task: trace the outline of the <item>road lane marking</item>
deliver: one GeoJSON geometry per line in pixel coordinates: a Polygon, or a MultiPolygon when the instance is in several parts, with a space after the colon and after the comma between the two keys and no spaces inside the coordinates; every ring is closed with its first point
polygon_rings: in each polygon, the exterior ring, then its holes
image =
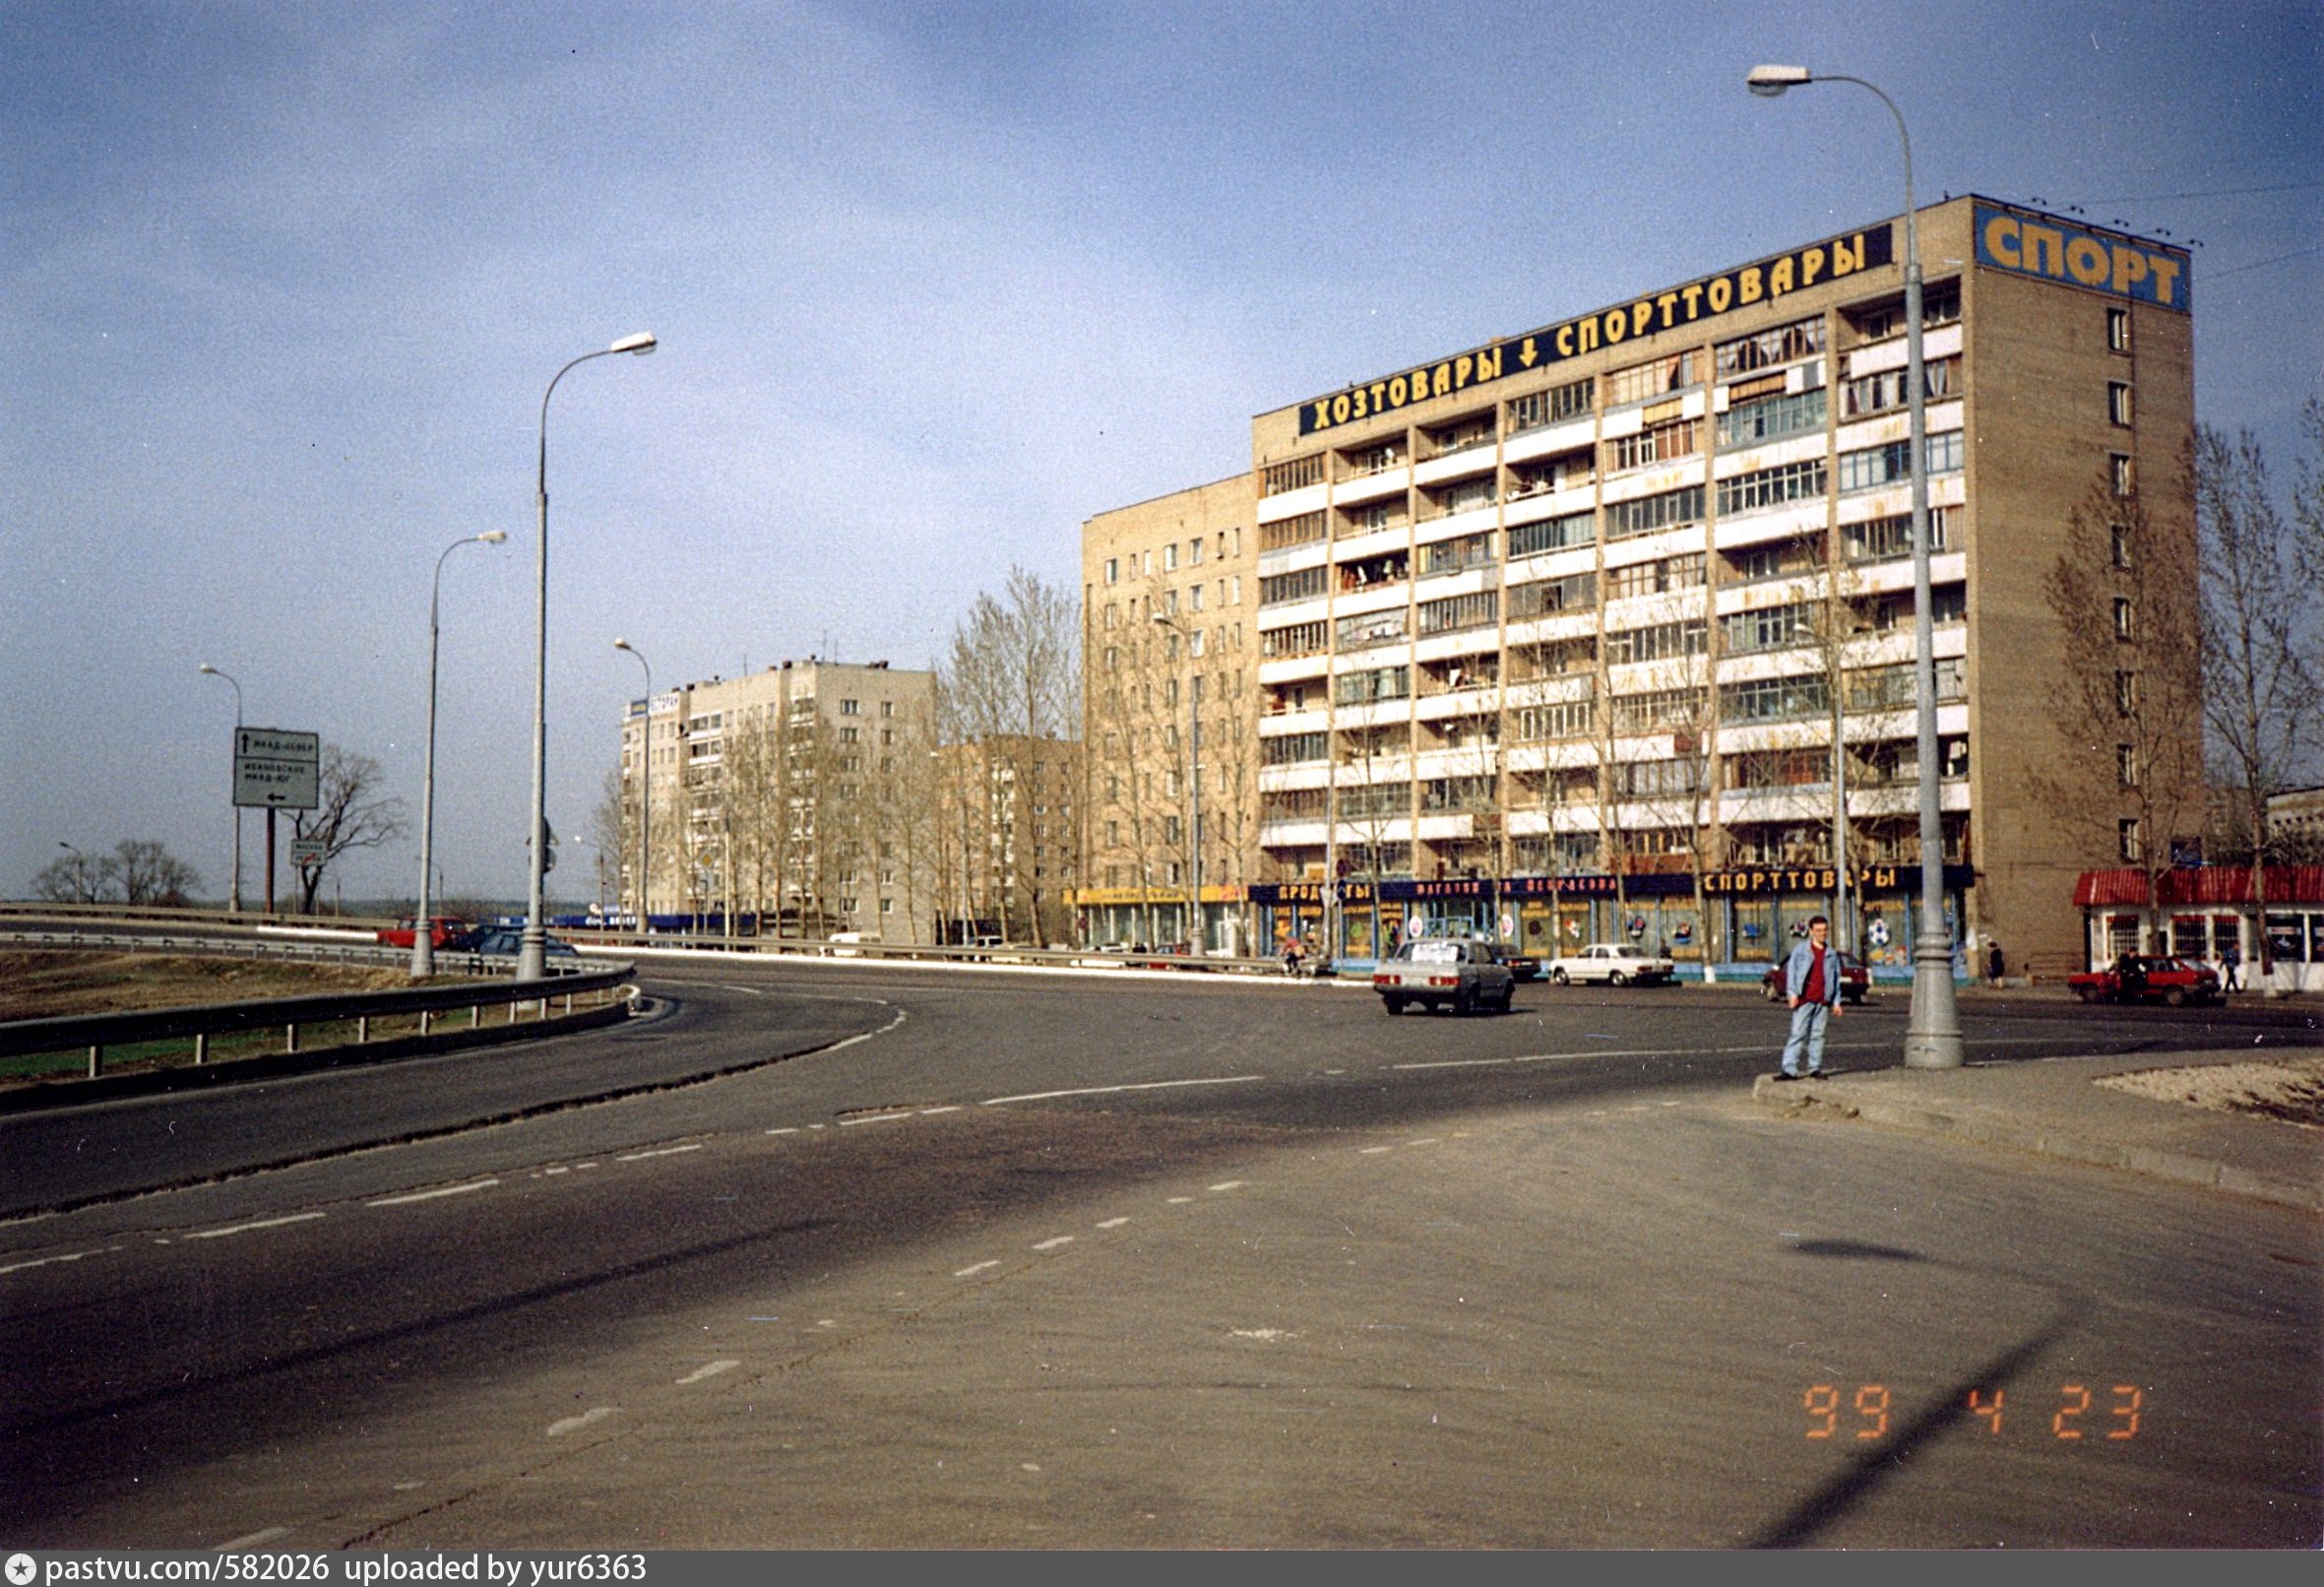
{"type": "Polygon", "coordinates": [[[946,1113],[953,1111],[961,1111],[960,1105],[946,1105],[934,1107],[923,1108],[918,1111],[922,1116],[946,1113]]]}
{"type": "Polygon", "coordinates": [[[1266,1077],[1254,1074],[1230,1077],[1181,1080],[1098,1087],[1007,1096],[983,1100],[978,1106],[999,1106],[1004,1104],[1084,1096],[1093,1096],[1196,1086],[1226,1085],[1259,1081],[1266,1077]]]}
{"type": "Polygon", "coordinates": [[[261,1220],[211,1230],[197,1232],[183,1237],[189,1239],[202,1239],[226,1237],[245,1232],[272,1228],[325,1218],[327,1213],[318,1211],[266,1220],[261,1220]]]}
{"type": "Polygon", "coordinates": [[[798,1126],[783,1126],[766,1129],[765,1134],[770,1135],[785,1135],[800,1133],[798,1126]]]}
{"type": "Polygon", "coordinates": [[[260,1545],[287,1535],[289,1527],[277,1525],[215,1546],[212,1552],[222,1553],[255,1548],[260,1545]]]}
{"type": "Polygon", "coordinates": [[[1059,1236],[1046,1240],[1035,1243],[1031,1248],[1036,1251],[1045,1251],[1057,1248],[1073,1242],[1075,1237],[1069,1236],[1059,1236]]]}
{"type": "Polygon", "coordinates": [[[554,1438],[586,1428],[614,1415],[617,1408],[605,1407],[596,1407],[577,1416],[561,1420],[547,1427],[545,1435],[554,1438]]]}
{"type": "Polygon", "coordinates": [[[1394,1146],[1378,1145],[1359,1149],[1359,1155],[1371,1155],[1384,1154],[1394,1150],[1394,1146]]]}
{"type": "Polygon", "coordinates": [[[497,1177],[375,1200],[365,1203],[370,1207],[383,1207],[398,1206],[468,1193],[496,1186],[502,1182],[497,1177]]]}
{"type": "Polygon", "coordinates": [[[1166,1198],[1166,1204],[1171,1205],[1187,1204],[1195,1199],[1190,1196],[1181,1195],[1166,1198]]]}
{"type": "Polygon", "coordinates": [[[1594,1049],[1488,1058],[1402,1062],[1384,1066],[1391,1070],[1419,1070],[1444,1068],[1502,1065],[1561,1061],[1578,1058],[1630,1057],[1675,1057],[1760,1053],[1769,1050],[1766,1043],[1706,1049],[1701,1052],[1682,1052],[1664,1047],[1638,1049],[1594,1049]]]}
{"type": "Polygon", "coordinates": [[[738,1360],[715,1360],[674,1382],[676,1386],[686,1386],[731,1370],[741,1365],[738,1360]]]}
{"type": "Polygon", "coordinates": [[[1096,1227],[1102,1230],[1117,1228],[1127,1224],[1130,1220],[1125,1216],[1114,1218],[1100,1222],[1096,1227]]]}
{"type": "Polygon", "coordinates": [[[698,1142],[679,1146],[648,1150],[617,1156],[615,1161],[625,1163],[703,1150],[703,1143],[698,1142]]]}
{"type": "Polygon", "coordinates": [[[0,1275],[50,1265],[75,1262],[90,1256],[117,1251],[124,1247],[116,1245],[107,1247],[79,1251],[0,1266],[0,1275]]]}
{"type": "Polygon", "coordinates": [[[838,1121],[842,1127],[846,1127],[876,1122],[908,1119],[913,1115],[909,1111],[888,1111],[860,1116],[844,1117],[838,1121]]]}
{"type": "Polygon", "coordinates": [[[976,1263],[955,1272],[953,1276],[957,1278],[966,1278],[1000,1265],[997,1258],[976,1263]]]}
{"type": "Polygon", "coordinates": [[[1209,1190],[1215,1193],[1228,1191],[1246,1186],[1246,1181],[1235,1179],[1217,1183],[1209,1186],[1209,1190]]]}

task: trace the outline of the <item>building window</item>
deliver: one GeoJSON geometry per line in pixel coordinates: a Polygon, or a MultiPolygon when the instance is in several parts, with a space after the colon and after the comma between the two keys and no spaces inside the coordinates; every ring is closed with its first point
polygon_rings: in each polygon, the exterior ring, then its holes
{"type": "Polygon", "coordinates": [[[1192,565],[1200,565],[1204,562],[1206,545],[1203,540],[1198,537],[1189,542],[1189,560],[1192,565]]]}
{"type": "Polygon", "coordinates": [[[1508,532],[1508,557],[1512,560],[1545,551],[1592,543],[1596,536],[1596,515],[1588,510],[1511,528],[1508,532]]]}
{"type": "Polygon", "coordinates": [[[1611,373],[1606,378],[1605,404],[1609,408],[1684,391],[1702,383],[1704,361],[1700,349],[1689,349],[1611,373]]]}
{"type": "Polygon", "coordinates": [[[2131,349],[2131,322],[2129,310],[2122,308],[2107,308],[2106,313],[2106,337],[2109,349],[2118,352],[2128,352],[2131,349]]]}
{"type": "Polygon", "coordinates": [[[1820,389],[1791,395],[1774,395],[1760,400],[1736,402],[1719,417],[1717,443],[1722,450],[1754,445],[1823,428],[1827,411],[1826,393],[1820,389]]]}
{"type": "Polygon", "coordinates": [[[1588,378],[1512,400],[1508,406],[1508,422],[1510,433],[1515,434],[1589,413],[1593,409],[1594,382],[1588,378]]]}
{"type": "Polygon", "coordinates": [[[1317,598],[1326,594],[1328,569],[1320,565],[1287,574],[1262,577],[1259,582],[1259,602],[1262,606],[1317,598]]]}
{"type": "Polygon", "coordinates": [[[1716,377],[1722,380],[1760,369],[1770,368],[1814,355],[1825,346],[1825,323],[1821,315],[1718,345],[1715,350],[1716,377]]]}
{"type": "Polygon", "coordinates": [[[2135,639],[2133,603],[2126,597],[2116,597],[2113,602],[2113,626],[2117,639],[2126,642],[2135,639]]]}
{"type": "Polygon", "coordinates": [[[1163,550],[1163,568],[1165,572],[1174,571],[1178,565],[1178,548],[1176,542],[1171,542],[1164,545],[1163,550]]]}
{"type": "Polygon", "coordinates": [[[1589,609],[1597,603],[1597,575],[1591,572],[1581,572],[1562,579],[1519,584],[1510,587],[1510,617],[1516,619],[1589,609]]]}
{"type": "Polygon", "coordinates": [[[2111,561],[2115,568],[2127,570],[2133,567],[2133,550],[2131,533],[2127,525],[2117,524],[2110,527],[2111,561]]]}
{"type": "Polygon", "coordinates": [[[1609,473],[1640,468],[1696,454],[1700,449],[1700,420],[1679,419],[1647,427],[1636,433],[1605,442],[1605,467],[1609,473]]]}
{"type": "Polygon", "coordinates": [[[1707,581],[1707,558],[1705,553],[1697,552],[1608,570],[1606,576],[1606,600],[1622,600],[1699,587],[1707,581]]]}
{"type": "Polygon", "coordinates": [[[1323,476],[1323,455],[1316,454],[1269,466],[1263,471],[1264,494],[1279,494],[1320,482],[1323,476]]]}
{"type": "MultiPolygon", "coordinates": [[[[1900,367],[1853,378],[1843,388],[1843,418],[1854,419],[1905,407],[1909,401],[1908,369],[1900,367]]],[[[1923,398],[1934,402],[1957,394],[1959,389],[1959,361],[1956,356],[1923,363],[1923,398]]]]}
{"type": "Polygon", "coordinates": [[[1698,485],[1659,494],[1608,504],[1605,510],[1606,524],[1605,535],[1608,541],[1651,533],[1701,524],[1706,491],[1698,485]]]}
{"type": "Polygon", "coordinates": [[[1423,603],[1418,605],[1418,633],[1427,635],[1492,625],[1498,621],[1498,591],[1485,591],[1423,603]]]}
{"type": "Polygon", "coordinates": [[[2117,785],[2125,789],[2138,787],[2138,762],[2134,744],[2117,744],[2117,785]]]}
{"type": "Polygon", "coordinates": [[[2132,457],[2122,454],[2109,454],[2109,473],[2112,491],[2118,497],[2131,497],[2135,491],[2135,474],[2132,457]]]}
{"type": "Polygon", "coordinates": [[[854,699],[842,699],[841,704],[841,715],[846,716],[855,716],[860,714],[860,702],[854,699]]]}
{"type": "Polygon", "coordinates": [[[1705,620],[1698,618],[1608,632],[1604,637],[1604,654],[1609,665],[1669,660],[1706,654],[1707,633],[1705,620]]]}
{"type": "Polygon", "coordinates": [[[1720,479],[1717,494],[1718,512],[1722,517],[1769,509],[1824,496],[1829,485],[1826,464],[1819,459],[1720,479]]]}
{"type": "Polygon", "coordinates": [[[1189,587],[1188,591],[1190,611],[1201,612],[1205,605],[1206,587],[1198,583],[1189,587]]]}
{"type": "Polygon", "coordinates": [[[2143,857],[2143,845],[2141,840],[2140,823],[2137,818],[2124,818],[2117,821],[2118,854],[2121,859],[2132,862],[2139,862],[2143,857]]]}
{"type": "Polygon", "coordinates": [[[1260,549],[1270,550],[1323,540],[1326,536],[1326,514],[1317,510],[1262,526],[1260,530],[1260,549]]]}
{"type": "Polygon", "coordinates": [[[2132,422],[2132,397],[2131,388],[2127,382],[2109,382],[2107,388],[2108,416],[2111,423],[2117,426],[2128,427],[2132,422]]]}
{"type": "Polygon", "coordinates": [[[1118,582],[1119,570],[1119,558],[1106,558],[1103,567],[1103,582],[1110,587],[1118,582]]]}
{"type": "Polygon", "coordinates": [[[2116,670],[2114,674],[2114,699],[2118,714],[2126,717],[2134,714],[2136,709],[2136,673],[2131,670],[2116,670]]]}

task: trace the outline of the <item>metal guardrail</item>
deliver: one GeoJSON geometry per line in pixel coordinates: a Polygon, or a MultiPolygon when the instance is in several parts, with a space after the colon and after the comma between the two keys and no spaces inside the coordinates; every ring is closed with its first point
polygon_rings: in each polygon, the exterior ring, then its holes
{"type": "Polygon", "coordinates": [[[631,995],[636,967],[626,963],[599,970],[565,973],[543,983],[499,978],[404,989],[291,997],[135,1012],[54,1017],[0,1024],[0,1058],[87,1049],[89,1077],[100,1075],[105,1047],[191,1039],[194,1064],[207,1063],[211,1037],[269,1029],[284,1031],[284,1051],[298,1051],[300,1027],[355,1022],[357,1045],[367,1042],[372,1019],[417,1015],[421,1037],[428,1035],[437,1015],[467,1010],[471,1026],[481,1026],[486,1009],[507,1008],[509,1024],[519,1023],[526,1008],[537,1005],[537,1019],[547,1020],[552,1002],[571,1014],[578,998],[599,1005],[631,995]]]}

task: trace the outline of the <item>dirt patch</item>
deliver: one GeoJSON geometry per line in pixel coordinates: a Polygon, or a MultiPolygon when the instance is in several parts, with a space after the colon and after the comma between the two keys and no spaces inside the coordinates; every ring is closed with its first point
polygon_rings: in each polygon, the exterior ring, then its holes
{"type": "Polygon", "coordinates": [[[2257,1114],[2312,1128],[2324,1128],[2324,1053],[2143,1071],[2102,1078],[2097,1084],[2161,1101],[2176,1102],[2214,1111],[2257,1114]]]}
{"type": "Polygon", "coordinates": [[[0,1022],[89,1014],[171,1008],[303,995],[408,987],[413,983],[401,969],[307,965],[273,960],[66,951],[0,952],[0,1022]]]}

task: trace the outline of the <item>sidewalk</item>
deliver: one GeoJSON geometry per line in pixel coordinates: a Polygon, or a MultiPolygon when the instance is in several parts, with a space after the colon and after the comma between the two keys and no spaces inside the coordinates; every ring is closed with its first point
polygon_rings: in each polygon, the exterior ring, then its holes
{"type": "Polygon", "coordinates": [[[2324,1128],[2197,1106],[2187,1099],[2201,1092],[2243,1089],[2221,1071],[2228,1066],[2316,1054],[2314,1048],[2277,1047],[2258,1051],[2242,1048],[2171,1054],[2166,1063],[2142,1055],[2061,1058],[1969,1065],[1953,1069],[1885,1068],[1786,1083],[1764,1074],[1754,1083],[1753,1102],[1793,1116],[1838,1116],[2184,1181],[2311,1212],[2324,1212],[2324,1128]],[[2145,1093],[2099,1083],[2119,1075],[2145,1075],[2145,1093]]]}

